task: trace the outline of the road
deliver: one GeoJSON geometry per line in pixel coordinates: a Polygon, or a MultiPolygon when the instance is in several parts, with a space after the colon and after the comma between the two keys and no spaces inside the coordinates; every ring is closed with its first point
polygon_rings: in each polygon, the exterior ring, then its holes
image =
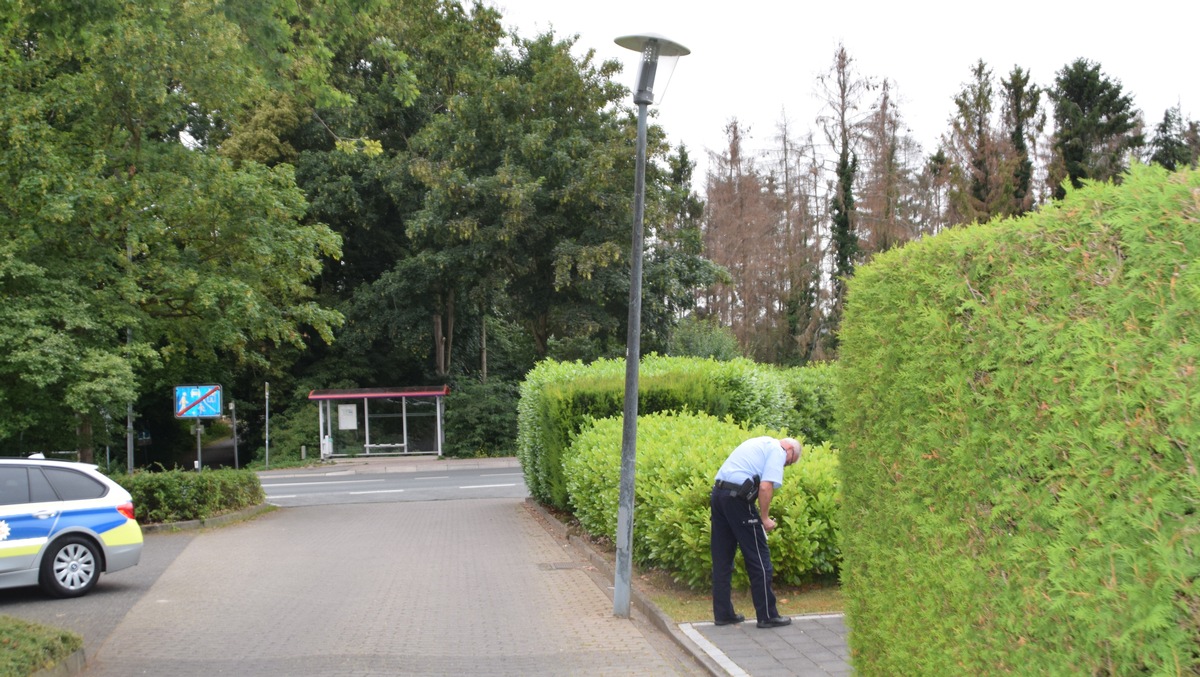
{"type": "Polygon", "coordinates": [[[528,494],[520,469],[495,468],[491,469],[442,469],[420,472],[356,474],[333,473],[319,474],[300,473],[263,477],[262,482],[269,503],[282,507],[293,507],[336,504],[469,499],[478,498],[525,498],[528,494]]]}

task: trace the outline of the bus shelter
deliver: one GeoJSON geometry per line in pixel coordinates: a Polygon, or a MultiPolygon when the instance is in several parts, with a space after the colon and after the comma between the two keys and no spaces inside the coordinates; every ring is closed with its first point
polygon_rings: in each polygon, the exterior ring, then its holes
{"type": "Polygon", "coordinates": [[[307,398],[318,403],[321,458],[365,455],[402,455],[435,454],[442,457],[444,442],[444,398],[449,392],[449,386],[421,386],[417,387],[313,390],[307,398]]]}

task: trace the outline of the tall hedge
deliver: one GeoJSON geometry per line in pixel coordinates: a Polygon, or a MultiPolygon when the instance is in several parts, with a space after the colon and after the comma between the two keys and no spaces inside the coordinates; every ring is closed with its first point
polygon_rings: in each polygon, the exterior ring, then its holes
{"type": "MultiPolygon", "coordinates": [[[[731,450],[749,437],[765,435],[781,436],[781,432],[763,427],[745,428],[705,414],[673,414],[666,412],[639,417],[635,491],[633,557],[640,565],[668,570],[679,581],[700,590],[709,588],[711,580],[709,497],[716,472],[731,450]]],[[[826,444],[806,448],[800,461],[786,469],[784,483],[773,498],[771,512],[780,526],[768,536],[776,580],[793,586],[836,571],[840,557],[837,523],[837,453],[826,444]]],[[[572,510],[588,533],[614,539],[617,525],[623,422],[621,416],[598,421],[575,437],[566,458],[565,470],[572,510]]],[[[739,557],[734,582],[744,588],[748,580],[739,557]]]]}
{"type": "MultiPolygon", "coordinates": [[[[518,405],[518,453],[530,492],[540,502],[568,510],[567,490],[563,474],[563,454],[576,434],[594,420],[624,414],[625,360],[600,360],[588,365],[548,361],[537,364],[521,385],[521,399],[518,405]]],[[[782,377],[775,369],[744,359],[717,361],[710,359],[649,355],[643,359],[639,369],[639,413],[687,410],[705,412],[718,417],[729,416],[741,424],[781,427],[794,407],[782,377]]]]}
{"type": "Polygon", "coordinates": [[[837,443],[842,448],[844,583],[854,665],[862,675],[1127,675],[1200,674],[1200,479],[1200,373],[1200,174],[1137,166],[1120,186],[1089,185],[1029,217],[952,230],[883,255],[860,269],[852,282],[841,332],[837,443]]]}

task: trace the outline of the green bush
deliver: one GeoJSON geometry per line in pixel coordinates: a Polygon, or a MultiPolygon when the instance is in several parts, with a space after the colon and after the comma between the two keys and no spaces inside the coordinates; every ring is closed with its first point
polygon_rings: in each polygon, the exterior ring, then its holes
{"type": "MultiPolygon", "coordinates": [[[[679,414],[659,413],[639,417],[636,467],[633,557],[640,565],[668,570],[678,580],[695,589],[707,589],[711,582],[709,498],[715,474],[733,448],[752,436],[783,434],[760,426],[749,430],[705,414],[679,414]]],[[[785,471],[785,480],[772,501],[771,513],[780,526],[768,536],[776,580],[795,586],[837,570],[840,550],[836,517],[838,499],[837,454],[826,444],[805,448],[802,459],[785,471]]],[[[566,458],[566,477],[571,506],[581,525],[593,535],[615,539],[619,491],[622,418],[602,419],[576,436],[566,458]]],[[[734,584],[744,587],[748,581],[740,557],[734,584]]]]}
{"type": "Polygon", "coordinates": [[[688,316],[679,322],[671,334],[668,351],[671,356],[687,356],[703,358],[710,358],[720,361],[732,360],[744,356],[735,334],[729,327],[722,325],[714,318],[698,318],[694,316],[688,316]]]}
{"type": "MultiPolygon", "coordinates": [[[[624,413],[625,365],[624,360],[599,360],[589,365],[543,361],[533,368],[521,386],[521,399],[518,405],[518,451],[528,486],[535,499],[561,509],[567,509],[567,493],[562,467],[562,454],[576,434],[591,421],[624,413]]],[[[781,427],[794,406],[779,372],[745,359],[720,362],[708,359],[664,357],[652,354],[643,359],[639,371],[639,413],[688,410],[705,412],[719,417],[730,416],[741,424],[781,427]]]]}
{"type": "Polygon", "coordinates": [[[788,391],[796,404],[786,420],[786,428],[810,441],[827,441],[833,439],[834,425],[834,404],[836,393],[836,383],[837,369],[833,363],[812,363],[806,366],[788,369],[782,371],[788,391]]]}
{"type": "Polygon", "coordinates": [[[189,472],[174,470],[159,472],[140,471],[130,475],[115,475],[111,477],[132,494],[139,523],[145,524],[178,522],[210,518],[228,512],[261,504],[266,498],[257,475],[253,471],[228,469],[216,470],[206,469],[200,472],[189,472]]]}
{"type": "Polygon", "coordinates": [[[853,278],[841,332],[837,437],[842,453],[844,588],[856,670],[863,675],[931,674],[1170,675],[1200,673],[1200,481],[1195,453],[1200,444],[1200,172],[1138,167],[1119,185],[1089,185],[1031,216],[949,231],[879,256],[853,278]]]}
{"type": "Polygon", "coordinates": [[[449,456],[472,457],[489,457],[512,456],[516,451],[518,385],[510,381],[493,379],[483,383],[473,380],[464,380],[454,384],[445,399],[445,453],[449,456]]]}

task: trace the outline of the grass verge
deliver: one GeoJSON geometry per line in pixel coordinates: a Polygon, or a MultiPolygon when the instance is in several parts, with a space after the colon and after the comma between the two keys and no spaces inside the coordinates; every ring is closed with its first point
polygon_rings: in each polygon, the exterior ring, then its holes
{"type": "Polygon", "coordinates": [[[83,639],[73,632],[49,627],[0,614],[0,677],[27,677],[37,671],[51,667],[65,659],[83,646],[83,639]]]}
{"type": "MultiPolygon", "coordinates": [[[[667,572],[655,571],[650,573],[638,572],[638,586],[642,593],[677,624],[712,621],[712,597],[708,591],[698,592],[673,581],[667,572]]],[[[778,609],[781,615],[789,616],[818,613],[839,613],[843,611],[843,601],[840,588],[835,580],[831,579],[798,587],[774,586],[778,609]]],[[[754,607],[748,590],[734,590],[732,596],[735,609],[749,618],[754,618],[754,607]]]]}

